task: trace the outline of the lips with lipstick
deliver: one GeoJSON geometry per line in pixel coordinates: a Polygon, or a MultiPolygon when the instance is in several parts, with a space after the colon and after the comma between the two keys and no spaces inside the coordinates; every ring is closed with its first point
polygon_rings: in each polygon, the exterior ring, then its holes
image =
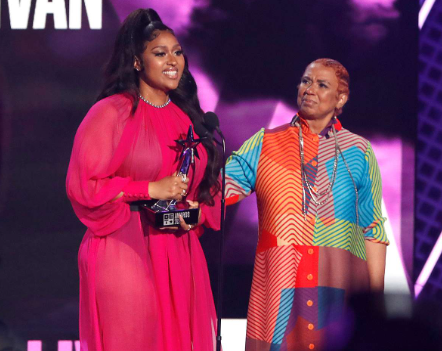
{"type": "Polygon", "coordinates": [[[166,70],[165,69],[162,73],[167,77],[171,79],[177,79],[178,77],[178,69],[174,68],[166,70]]]}
{"type": "Polygon", "coordinates": [[[311,105],[315,103],[316,102],[310,99],[302,99],[302,103],[309,105],[311,105]]]}

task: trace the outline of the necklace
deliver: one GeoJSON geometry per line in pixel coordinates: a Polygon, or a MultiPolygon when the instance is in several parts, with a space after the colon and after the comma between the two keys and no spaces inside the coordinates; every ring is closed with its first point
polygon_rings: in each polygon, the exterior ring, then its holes
{"type": "MultiPolygon", "coordinates": [[[[338,162],[338,155],[340,154],[352,181],[355,192],[356,202],[356,227],[359,227],[358,198],[358,189],[350,171],[350,169],[339,146],[334,124],[332,124],[332,130],[335,142],[335,154],[332,174],[330,182],[324,191],[320,192],[316,190],[309,181],[305,167],[304,146],[304,142],[302,132],[302,127],[300,123],[298,123],[299,133],[299,146],[301,162],[301,173],[302,195],[302,210],[305,221],[307,216],[306,199],[306,193],[310,194],[310,198],[318,207],[326,204],[329,199],[336,179],[338,162]]],[[[292,121],[291,125],[294,126],[299,119],[298,115],[296,120],[292,121]]]]}
{"type": "Polygon", "coordinates": [[[320,192],[316,190],[313,185],[309,182],[306,170],[304,151],[304,143],[302,131],[302,127],[303,126],[299,125],[299,146],[301,162],[301,180],[303,193],[302,194],[302,209],[305,221],[307,213],[306,204],[306,193],[309,194],[311,199],[316,205],[321,206],[327,203],[330,197],[332,189],[336,179],[338,159],[338,147],[336,133],[334,126],[332,126],[333,133],[335,141],[335,154],[332,174],[331,179],[328,185],[324,191],[320,192]]]}
{"type": "Polygon", "coordinates": [[[156,105],[150,102],[146,99],[140,94],[139,95],[140,99],[141,99],[146,103],[156,108],[163,108],[167,106],[171,101],[169,97],[167,97],[167,101],[164,104],[160,105],[156,105]]]}

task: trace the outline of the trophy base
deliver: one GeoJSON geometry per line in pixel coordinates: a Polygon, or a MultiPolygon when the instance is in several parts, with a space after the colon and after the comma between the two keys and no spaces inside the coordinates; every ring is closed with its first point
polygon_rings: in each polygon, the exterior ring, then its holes
{"type": "Polygon", "coordinates": [[[173,227],[180,226],[180,221],[179,216],[181,215],[186,223],[187,224],[194,225],[198,223],[199,219],[199,208],[185,209],[179,209],[164,211],[157,212],[146,206],[142,206],[146,213],[149,220],[154,226],[158,228],[167,227],[173,227]]]}

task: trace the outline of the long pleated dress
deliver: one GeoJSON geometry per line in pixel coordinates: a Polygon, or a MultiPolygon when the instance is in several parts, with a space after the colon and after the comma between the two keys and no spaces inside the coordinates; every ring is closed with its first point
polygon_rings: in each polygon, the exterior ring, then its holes
{"type": "Polygon", "coordinates": [[[326,191],[334,175],[335,141],[330,125],[319,135],[311,132],[305,120],[299,117],[293,125],[287,124],[271,130],[262,129],[244,143],[240,149],[229,158],[226,168],[226,203],[232,204],[254,192],[257,196],[259,223],[258,239],[247,321],[246,351],[285,351],[320,350],[332,343],[334,327],[342,315],[346,300],[350,294],[369,290],[369,280],[364,240],[388,244],[381,209],[382,194],[380,172],[369,141],[343,128],[338,120],[335,121],[338,142],[342,151],[338,158],[336,178],[328,201],[322,205],[317,204],[305,193],[305,217],[303,211],[299,131],[302,127],[306,173],[309,182],[320,192],[326,191]],[[357,207],[355,185],[358,189],[359,199],[357,207]]]}
{"type": "MultiPolygon", "coordinates": [[[[216,318],[206,261],[198,239],[204,229],[199,226],[188,232],[181,230],[177,231],[157,230],[145,220],[143,212],[130,211],[130,202],[149,199],[148,190],[149,183],[170,175],[176,170],[180,150],[174,140],[184,138],[191,122],[188,116],[172,103],[163,108],[154,108],[141,100],[135,114],[131,114],[132,103],[128,96],[118,94],[101,100],[92,107],[78,129],[75,139],[67,177],[67,192],[77,217],[88,227],[79,250],[80,296],[80,335],[82,351],[206,351],[215,349],[216,318]],[[124,196],[114,200],[123,191],[124,196]]],[[[207,153],[201,143],[198,147],[199,158],[189,173],[191,184],[188,199],[195,199],[195,192],[202,179],[207,162],[207,153]]],[[[213,208],[202,204],[202,221],[206,226],[217,229],[219,225],[219,200],[213,208]]]]}

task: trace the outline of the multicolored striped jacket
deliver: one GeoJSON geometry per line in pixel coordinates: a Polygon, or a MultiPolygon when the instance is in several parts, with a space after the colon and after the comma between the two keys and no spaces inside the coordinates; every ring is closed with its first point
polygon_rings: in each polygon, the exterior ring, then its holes
{"type": "Polygon", "coordinates": [[[309,182],[319,192],[325,191],[331,180],[335,155],[335,140],[330,127],[319,135],[312,133],[304,120],[299,118],[294,125],[287,124],[272,130],[262,129],[243,144],[228,160],[226,168],[226,185],[227,204],[233,204],[255,191],[257,196],[259,223],[259,232],[248,314],[246,351],[321,350],[328,327],[339,319],[349,294],[369,289],[369,279],[366,259],[365,240],[388,244],[383,224],[385,220],[381,212],[382,191],[380,174],[376,159],[370,144],[367,140],[343,128],[337,119],[335,123],[336,135],[343,156],[339,154],[335,181],[328,201],[322,205],[317,204],[305,193],[305,216],[303,210],[299,132],[301,126],[304,141],[305,167],[309,182]],[[359,226],[357,225],[355,184],[358,190],[359,226]]]}

